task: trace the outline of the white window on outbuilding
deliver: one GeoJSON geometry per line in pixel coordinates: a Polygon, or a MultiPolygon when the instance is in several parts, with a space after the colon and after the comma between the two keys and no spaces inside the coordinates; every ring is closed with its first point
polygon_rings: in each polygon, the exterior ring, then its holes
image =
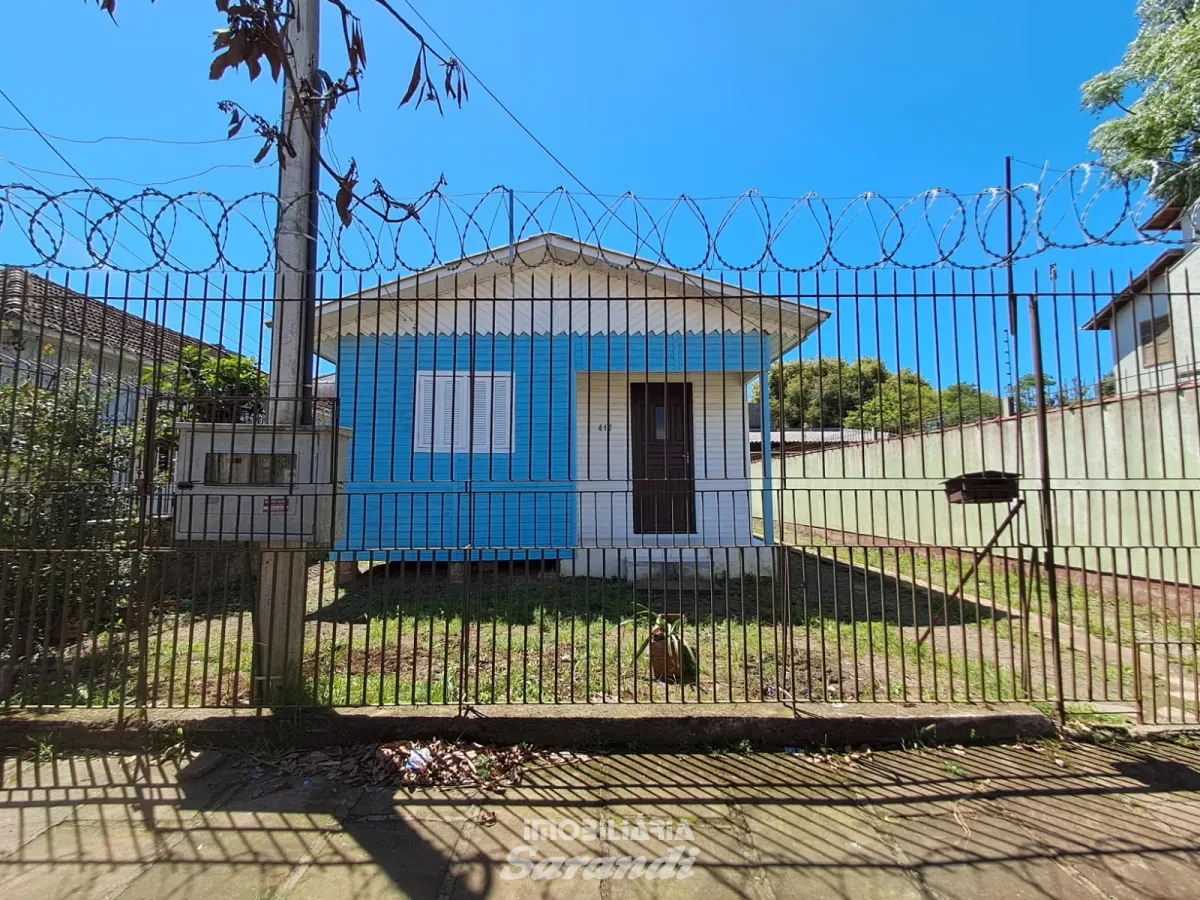
{"type": "Polygon", "coordinates": [[[416,452],[466,452],[469,445],[475,453],[511,453],[512,410],[513,400],[511,373],[481,373],[417,372],[414,418],[414,448],[416,452]]]}

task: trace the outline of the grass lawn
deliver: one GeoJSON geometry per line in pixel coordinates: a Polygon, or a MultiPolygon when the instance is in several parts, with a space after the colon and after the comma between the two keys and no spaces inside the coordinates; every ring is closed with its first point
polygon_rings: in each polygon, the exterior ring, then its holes
{"type": "MultiPolygon", "coordinates": [[[[1023,660],[1016,577],[986,566],[959,596],[950,596],[970,558],[941,560],[915,552],[814,545],[787,553],[787,577],[732,579],[662,590],[609,579],[563,577],[519,564],[473,570],[469,583],[453,583],[442,567],[406,565],[374,570],[349,588],[336,587],[333,563],[316,563],[309,570],[303,661],[291,702],[334,706],[491,703],[811,701],[823,702],[1049,700],[1055,693],[1047,636],[1030,632],[1030,658],[1023,660]],[[630,619],[643,606],[682,616],[686,641],[696,651],[699,672],[681,683],[651,678],[649,655],[635,653],[647,630],[630,619]]],[[[179,588],[155,603],[143,642],[135,632],[112,631],[80,643],[52,673],[29,670],[9,702],[18,705],[110,705],[135,702],[142,671],[150,705],[225,707],[250,703],[253,661],[252,617],[239,585],[226,583],[206,596],[179,588]]],[[[1064,642],[1065,695],[1074,701],[1133,698],[1132,657],[1105,660],[1064,642]]],[[[1093,614],[1126,643],[1148,615],[1081,592],[1063,615],[1093,614]]],[[[1033,610],[1046,609],[1043,584],[1034,591],[1033,610]]]]}

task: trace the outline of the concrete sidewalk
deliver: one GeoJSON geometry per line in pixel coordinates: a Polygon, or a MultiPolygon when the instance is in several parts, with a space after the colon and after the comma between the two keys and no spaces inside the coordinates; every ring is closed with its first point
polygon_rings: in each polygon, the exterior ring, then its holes
{"type": "Polygon", "coordinates": [[[404,791],[352,785],[354,772],[333,756],[317,777],[279,773],[265,755],[202,754],[183,766],[147,758],[108,756],[6,761],[0,790],[0,896],[7,898],[312,898],[591,897],[914,898],[1193,898],[1200,895],[1200,749],[1168,743],[1128,743],[1103,747],[1046,743],[1016,747],[890,751],[859,755],[609,755],[531,771],[520,784],[499,794],[453,789],[404,791]],[[662,857],[678,845],[693,863],[686,879],[587,878],[583,862],[610,857],[662,857]],[[557,879],[503,878],[521,869],[505,859],[523,844],[537,847],[527,858],[579,857],[568,880],[569,859],[557,879]],[[555,835],[528,833],[528,820],[567,822],[555,835]],[[576,830],[589,819],[608,823],[609,833],[595,840],[576,830]],[[655,833],[664,821],[677,834],[655,833]]]}

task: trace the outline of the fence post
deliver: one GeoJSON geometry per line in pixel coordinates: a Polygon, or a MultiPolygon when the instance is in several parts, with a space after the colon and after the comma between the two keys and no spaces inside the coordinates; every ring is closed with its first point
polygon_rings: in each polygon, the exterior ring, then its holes
{"type": "Polygon", "coordinates": [[[1056,696],[1056,710],[1059,724],[1064,726],[1066,721],[1061,650],[1061,631],[1059,619],[1058,588],[1055,570],[1053,504],[1050,485],[1049,452],[1047,437],[1047,413],[1038,300],[1037,295],[1029,294],[1029,305],[1032,360],[1035,378],[1036,406],[1036,423],[1038,439],[1039,496],[1042,530],[1042,540],[1051,616],[1051,630],[1056,696]]]}

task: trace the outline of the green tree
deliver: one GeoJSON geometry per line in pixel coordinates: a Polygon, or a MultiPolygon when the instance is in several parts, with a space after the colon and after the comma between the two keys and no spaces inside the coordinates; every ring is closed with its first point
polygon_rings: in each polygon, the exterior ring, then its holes
{"type": "Polygon", "coordinates": [[[1057,400],[1059,406],[1070,406],[1082,403],[1093,399],[1095,395],[1095,386],[1076,376],[1071,379],[1059,390],[1057,400]]]}
{"type": "MultiPolygon", "coordinates": [[[[877,393],[880,387],[891,375],[886,366],[877,359],[865,358],[849,361],[834,357],[824,357],[814,360],[803,360],[774,365],[768,374],[771,420],[773,427],[839,428],[846,417],[877,393]]],[[[761,402],[761,386],[757,384],[752,388],[752,401],[761,402]]]]}
{"type": "Polygon", "coordinates": [[[269,378],[253,358],[197,345],[184,346],[179,360],[163,365],[149,366],[143,371],[142,384],[156,393],[170,398],[175,407],[174,417],[178,420],[206,422],[248,422],[258,420],[266,409],[262,400],[268,395],[269,378]]]}
{"type": "Polygon", "coordinates": [[[8,451],[0,504],[0,571],[7,599],[0,604],[0,657],[27,658],[111,621],[128,598],[134,571],[131,549],[138,500],[127,484],[136,457],[130,430],[99,415],[116,396],[115,385],[85,368],[78,372],[58,371],[53,387],[37,386],[33,380],[18,376],[0,386],[0,442],[8,451]],[[61,550],[104,552],[63,554],[61,550]]]}
{"type": "Polygon", "coordinates": [[[938,420],[938,394],[923,377],[906,369],[891,377],[879,388],[878,393],[847,416],[843,423],[845,427],[862,429],[877,428],[890,432],[903,434],[915,432],[938,420]]]}
{"type": "Polygon", "coordinates": [[[1118,66],[1095,76],[1082,85],[1082,107],[1101,115],[1117,110],[1120,114],[1101,123],[1094,130],[1089,145],[1114,172],[1125,179],[1148,181],[1152,190],[1163,199],[1176,202],[1195,195],[1195,160],[1200,143],[1200,5],[1194,0],[1140,0],[1135,11],[1141,25],[1118,66]]]}
{"type": "MultiPolygon", "coordinates": [[[[1015,395],[1017,408],[1020,413],[1026,413],[1035,410],[1037,406],[1037,399],[1036,376],[1030,372],[1021,376],[1018,380],[1015,390],[1010,389],[1010,396],[1015,395]]],[[[1044,375],[1044,393],[1046,406],[1051,408],[1058,405],[1058,398],[1054,390],[1057,384],[1053,376],[1044,375]]]]}
{"type": "Polygon", "coordinates": [[[1117,395],[1117,381],[1115,373],[1109,372],[1103,376],[1100,383],[1098,392],[1100,397],[1105,398],[1113,397],[1117,395]]]}
{"type": "Polygon", "coordinates": [[[969,383],[958,383],[950,386],[941,392],[939,419],[942,426],[955,426],[995,418],[1000,415],[1000,401],[998,397],[969,383]]]}

